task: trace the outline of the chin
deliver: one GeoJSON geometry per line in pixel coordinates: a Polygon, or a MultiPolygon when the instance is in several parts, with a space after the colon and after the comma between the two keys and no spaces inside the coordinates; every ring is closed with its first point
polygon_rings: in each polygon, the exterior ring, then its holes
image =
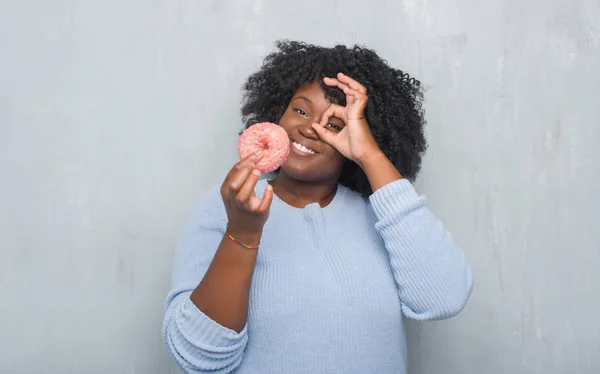
{"type": "Polygon", "coordinates": [[[308,171],[300,170],[293,168],[288,168],[284,166],[283,165],[280,169],[280,173],[284,173],[288,176],[295,180],[301,181],[304,182],[314,182],[314,181],[319,179],[312,173],[308,171]]]}
{"type": "Polygon", "coordinates": [[[323,183],[332,181],[336,181],[339,177],[339,172],[334,173],[316,169],[314,168],[298,167],[298,165],[288,165],[286,162],[280,169],[280,173],[284,173],[288,176],[293,179],[301,182],[312,183],[323,183]]]}

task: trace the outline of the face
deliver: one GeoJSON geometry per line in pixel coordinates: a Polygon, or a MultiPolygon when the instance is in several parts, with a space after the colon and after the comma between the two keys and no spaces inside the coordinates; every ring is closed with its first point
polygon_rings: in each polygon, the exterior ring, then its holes
{"type": "MultiPolygon", "coordinates": [[[[331,103],[325,96],[324,92],[317,82],[312,82],[301,85],[292,98],[279,123],[287,132],[292,142],[290,153],[280,171],[299,181],[317,183],[329,183],[337,181],[340,175],[346,159],[333,147],[321,140],[312,127],[312,123],[320,123],[322,115],[331,103]]],[[[344,127],[344,123],[339,119],[331,117],[326,128],[330,131],[338,132],[344,127]]]]}

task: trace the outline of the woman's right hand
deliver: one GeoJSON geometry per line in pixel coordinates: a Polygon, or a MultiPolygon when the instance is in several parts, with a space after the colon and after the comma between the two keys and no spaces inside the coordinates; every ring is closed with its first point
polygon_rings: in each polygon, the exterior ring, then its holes
{"type": "Polygon", "coordinates": [[[254,189],[261,174],[256,168],[256,164],[261,158],[262,151],[259,151],[238,162],[230,171],[222,185],[221,192],[228,218],[228,230],[235,236],[253,238],[262,233],[263,226],[268,218],[271,203],[273,199],[273,190],[271,186],[267,185],[262,199],[255,195],[254,189]]]}

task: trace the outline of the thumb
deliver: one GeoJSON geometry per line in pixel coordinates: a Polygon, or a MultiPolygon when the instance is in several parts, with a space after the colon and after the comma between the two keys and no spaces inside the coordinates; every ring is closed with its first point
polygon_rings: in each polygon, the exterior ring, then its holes
{"type": "Polygon", "coordinates": [[[336,140],[336,135],[337,135],[326,129],[324,127],[317,123],[313,123],[312,126],[315,131],[322,140],[331,145],[335,147],[336,140]]]}

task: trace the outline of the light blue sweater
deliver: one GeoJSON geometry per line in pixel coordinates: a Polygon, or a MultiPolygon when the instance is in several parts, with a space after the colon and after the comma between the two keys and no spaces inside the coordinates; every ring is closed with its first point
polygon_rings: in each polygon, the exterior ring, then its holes
{"type": "MultiPolygon", "coordinates": [[[[444,319],[455,315],[463,309],[472,289],[471,269],[461,250],[454,245],[450,235],[426,206],[426,199],[417,194],[410,182],[400,180],[384,186],[367,199],[340,185],[332,202],[323,209],[316,202],[301,209],[290,206],[275,196],[269,219],[265,225],[251,286],[247,324],[241,334],[224,327],[204,315],[188,298],[205,274],[224,234],[227,218],[217,185],[200,203],[190,221],[176,252],[173,273],[173,287],[167,297],[163,333],[165,345],[181,368],[188,373],[250,373],[254,374],[335,373],[406,373],[406,343],[402,316],[419,320],[444,319]]],[[[256,193],[261,196],[267,182],[263,179],[257,184],[256,193]]]]}

